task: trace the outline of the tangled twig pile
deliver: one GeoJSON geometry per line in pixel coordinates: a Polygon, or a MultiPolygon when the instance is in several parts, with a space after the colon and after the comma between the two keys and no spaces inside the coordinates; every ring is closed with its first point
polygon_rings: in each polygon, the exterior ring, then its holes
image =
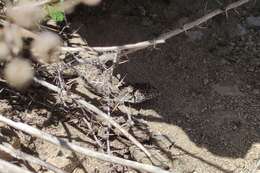
{"type": "MultiPolygon", "coordinates": [[[[67,39],[76,36],[69,32],[60,32],[59,35],[42,28],[47,28],[39,24],[46,19],[45,5],[51,4],[55,4],[55,8],[65,12],[71,11],[74,6],[82,2],[88,5],[95,5],[100,2],[96,0],[57,1],[55,0],[44,0],[24,3],[20,2],[15,2],[11,5],[3,1],[3,14],[0,22],[2,26],[0,40],[0,55],[2,76],[1,81],[18,90],[25,90],[29,87],[44,87],[51,95],[55,94],[56,104],[67,111],[72,111],[76,110],[79,119],[84,120],[84,126],[90,131],[95,144],[103,151],[103,153],[94,151],[90,149],[82,147],[74,143],[61,139],[28,125],[16,122],[10,119],[5,115],[0,115],[0,121],[15,129],[20,130],[28,134],[81,154],[101,160],[118,164],[133,168],[140,171],[153,172],[170,172],[163,169],[168,169],[167,162],[160,158],[162,156],[157,149],[153,150],[149,149],[148,145],[144,145],[142,141],[151,141],[157,134],[149,131],[145,124],[136,120],[131,117],[131,113],[125,105],[125,103],[139,103],[154,98],[158,93],[153,87],[137,88],[133,86],[128,86],[120,77],[113,75],[114,70],[126,55],[135,51],[163,43],[168,39],[203,23],[215,16],[228,11],[249,2],[249,0],[241,0],[231,4],[222,9],[218,9],[190,23],[186,24],[182,27],[164,34],[153,40],[120,46],[102,47],[89,47],[85,42],[81,40],[80,45],[75,46],[70,43],[70,39],[64,40],[60,36],[66,36],[67,39]],[[114,156],[111,150],[110,137],[122,139],[127,151],[117,155],[122,156],[127,153],[131,153],[133,157],[122,158],[114,156]],[[146,157],[148,161],[144,164],[129,160],[134,158],[139,161],[135,153],[144,153],[141,157],[146,157]],[[95,133],[93,129],[101,129],[103,135],[95,133]],[[137,126],[145,127],[138,130],[137,126]],[[114,114],[117,114],[116,119],[114,114]],[[156,166],[148,165],[153,164],[156,166]]],[[[64,171],[44,161],[17,150],[15,147],[9,144],[4,135],[0,145],[0,150],[12,157],[34,163],[56,172],[60,173],[64,171]]],[[[1,160],[0,167],[5,167],[6,171],[15,172],[28,172],[16,166],[1,160]]]]}

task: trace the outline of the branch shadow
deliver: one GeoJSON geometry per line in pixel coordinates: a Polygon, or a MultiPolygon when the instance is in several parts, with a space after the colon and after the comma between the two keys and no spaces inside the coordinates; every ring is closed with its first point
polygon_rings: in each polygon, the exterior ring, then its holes
{"type": "MultiPolygon", "coordinates": [[[[224,21],[221,27],[216,27],[219,21],[223,21],[223,15],[220,19],[214,20],[209,24],[210,28],[203,33],[205,37],[200,41],[191,42],[185,34],[175,37],[164,45],[155,50],[147,50],[128,56],[129,61],[119,66],[117,71],[129,84],[140,83],[148,83],[157,88],[161,93],[157,100],[137,106],[135,107],[140,110],[145,109],[150,110],[154,110],[158,116],[148,115],[140,115],[137,117],[153,122],[162,122],[178,126],[184,130],[192,142],[201,147],[207,148],[212,153],[219,156],[235,158],[241,158],[245,156],[247,152],[253,144],[260,141],[260,132],[259,128],[260,124],[259,117],[260,110],[258,105],[259,97],[251,94],[250,91],[245,91],[243,96],[237,96],[223,95],[216,93],[213,89],[214,85],[220,83],[228,83],[228,85],[239,85],[240,88],[259,80],[256,74],[248,73],[245,69],[248,64],[230,63],[223,64],[221,55],[215,55],[215,47],[219,42],[208,36],[217,29],[221,30],[228,21],[224,21]]],[[[72,28],[79,29],[79,34],[88,42],[90,46],[109,46],[136,42],[153,38],[159,34],[165,32],[165,28],[172,28],[177,26],[181,23],[204,14],[205,1],[191,1],[175,2],[177,1],[159,3],[154,1],[141,1],[133,3],[133,1],[119,1],[115,0],[108,3],[104,3],[100,6],[96,8],[91,8],[80,6],[76,9],[77,12],[68,16],[68,20],[71,24],[72,28]],[[196,5],[190,7],[191,2],[196,5]],[[84,21],[77,19],[84,17],[84,21]]],[[[214,10],[216,4],[211,4],[214,10]]],[[[253,8],[251,3],[248,7],[253,8]]],[[[255,84],[255,88],[260,87],[255,84]]]]}

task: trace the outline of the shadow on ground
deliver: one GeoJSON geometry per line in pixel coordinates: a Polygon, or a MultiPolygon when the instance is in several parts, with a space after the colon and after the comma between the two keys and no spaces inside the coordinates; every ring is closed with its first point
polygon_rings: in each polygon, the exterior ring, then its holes
{"type": "MultiPolygon", "coordinates": [[[[229,29],[241,20],[236,14],[230,13],[231,17],[227,20],[221,16],[208,23],[207,29],[198,29],[204,36],[199,40],[191,41],[187,35],[183,34],[170,40],[164,45],[152,50],[148,49],[129,56],[129,61],[119,66],[118,71],[122,76],[126,76],[126,81],[130,83],[149,83],[158,89],[161,94],[156,100],[140,105],[139,109],[151,109],[161,116],[145,115],[138,116],[149,121],[166,122],[181,127],[193,142],[199,146],[204,147],[216,155],[236,158],[245,156],[252,144],[260,141],[260,121],[259,116],[260,112],[259,97],[259,67],[246,58],[241,62],[228,57],[234,54],[228,46],[231,39],[236,39],[229,29]]],[[[161,33],[178,26],[205,13],[205,1],[195,1],[192,6],[188,0],[182,2],[156,1],[142,1],[136,2],[130,1],[112,1],[99,7],[90,9],[86,7],[77,8],[75,13],[71,14],[68,19],[74,29],[79,29],[79,33],[92,46],[110,46],[136,42],[153,38],[161,33]]],[[[240,53],[241,56],[250,57],[250,55],[240,53]]]]}

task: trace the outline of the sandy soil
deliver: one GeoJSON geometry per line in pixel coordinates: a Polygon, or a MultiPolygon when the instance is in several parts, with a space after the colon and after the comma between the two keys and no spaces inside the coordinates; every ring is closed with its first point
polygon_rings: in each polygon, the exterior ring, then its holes
{"type": "MultiPolygon", "coordinates": [[[[169,40],[166,44],[143,50],[128,56],[128,62],[119,65],[116,72],[125,77],[126,82],[130,84],[139,83],[149,83],[160,91],[160,96],[153,100],[137,105],[127,105],[133,108],[136,119],[147,121],[151,131],[160,133],[167,136],[173,145],[162,149],[171,161],[170,168],[173,172],[190,173],[251,173],[260,157],[260,29],[247,24],[247,18],[251,16],[260,16],[260,2],[256,1],[228,13],[217,17],[203,25],[169,40]]],[[[136,1],[128,0],[112,0],[104,2],[101,6],[91,8],[80,6],[76,8],[74,13],[68,16],[67,21],[74,30],[92,46],[108,46],[132,43],[154,38],[160,34],[181,26],[185,23],[193,20],[220,6],[216,1],[208,0],[165,0],[161,1],[143,0],[136,1]]],[[[0,101],[0,112],[12,116],[19,113],[19,117],[12,117],[18,121],[22,120],[27,123],[55,135],[78,143],[83,146],[95,148],[93,139],[88,137],[88,130],[82,125],[83,121],[72,117],[77,117],[78,111],[68,113],[57,105],[53,108],[54,99],[46,95],[46,91],[39,87],[22,93],[9,89],[5,84],[0,83],[5,89],[1,90],[0,101]]],[[[79,173],[86,172],[131,172],[122,167],[89,159],[66,150],[62,150],[38,139],[16,132],[22,137],[20,149],[35,155],[69,172],[79,173]]],[[[34,165],[26,165],[34,172],[46,172],[46,170],[34,165]]]]}
{"type": "MultiPolygon", "coordinates": [[[[239,15],[233,11],[228,14],[228,19],[224,16],[219,16],[206,24],[187,33],[176,37],[168,41],[165,45],[159,46],[155,49],[144,50],[130,56],[128,62],[119,66],[118,71],[130,83],[149,83],[160,90],[161,95],[158,99],[137,107],[139,114],[136,118],[147,120],[152,130],[168,135],[174,142],[174,146],[169,150],[173,161],[173,169],[182,172],[249,172],[260,157],[260,148],[259,144],[260,138],[259,118],[260,110],[260,77],[259,58],[260,30],[247,28],[245,21],[249,15],[259,15],[259,3],[251,4],[244,8],[238,9],[239,15]]],[[[131,43],[153,38],[159,34],[182,24],[206,13],[211,8],[217,7],[214,3],[198,1],[194,2],[187,0],[183,1],[160,2],[152,1],[115,1],[105,4],[98,9],[89,9],[82,7],[77,9],[77,13],[71,15],[70,20],[74,28],[78,28],[80,33],[88,42],[92,46],[107,46],[131,43]],[[84,20],[78,20],[78,15],[85,16],[84,20]]]]}

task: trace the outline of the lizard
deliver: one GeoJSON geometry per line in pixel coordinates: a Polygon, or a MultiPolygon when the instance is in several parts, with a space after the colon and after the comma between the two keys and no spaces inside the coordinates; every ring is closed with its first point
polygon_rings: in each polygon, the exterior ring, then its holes
{"type": "MultiPolygon", "coordinates": [[[[141,103],[148,100],[155,98],[159,94],[156,89],[144,83],[142,86],[143,87],[135,88],[135,86],[127,85],[117,76],[113,75],[113,67],[107,68],[101,64],[86,63],[88,64],[79,64],[74,67],[78,75],[84,86],[93,92],[104,97],[106,101],[111,101],[115,103],[141,103]]],[[[102,56],[110,56],[112,55],[105,54],[102,56]]],[[[116,56],[113,53],[112,56],[116,56]]]]}
{"type": "Polygon", "coordinates": [[[110,67],[106,67],[105,62],[106,64],[107,60],[115,59],[118,54],[113,52],[111,53],[104,53],[100,55],[95,54],[93,55],[86,55],[78,54],[80,58],[76,58],[76,63],[62,71],[61,72],[63,76],[77,76],[76,80],[74,80],[76,84],[80,90],[79,92],[85,94],[83,93],[89,92],[86,96],[92,95],[92,98],[97,98],[107,102],[113,107],[124,103],[137,104],[156,98],[159,94],[158,90],[151,86],[147,84],[137,84],[137,89],[135,86],[127,85],[117,76],[113,74],[113,65],[110,67]],[[84,61],[88,60],[89,56],[92,57],[96,57],[96,61],[84,61]],[[96,97],[93,95],[97,95],[96,97]]]}

